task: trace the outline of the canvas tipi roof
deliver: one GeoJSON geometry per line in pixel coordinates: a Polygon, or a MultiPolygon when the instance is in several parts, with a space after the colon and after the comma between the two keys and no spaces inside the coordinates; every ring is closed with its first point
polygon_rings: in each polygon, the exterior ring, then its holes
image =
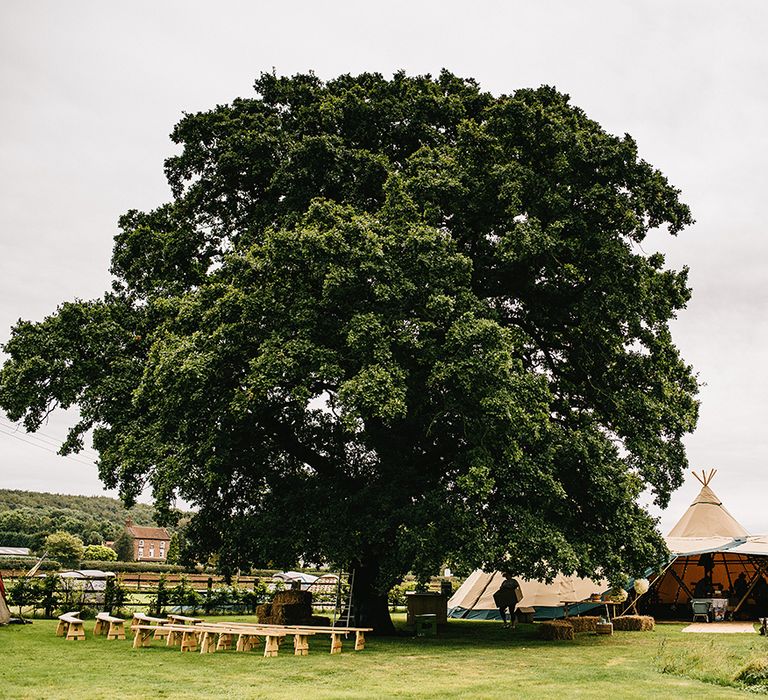
{"type": "Polygon", "coordinates": [[[746,538],[748,533],[723,506],[722,502],[708,485],[716,473],[714,469],[707,474],[702,471],[702,475],[693,474],[703,486],[698,495],[678,522],[669,533],[668,538],[746,538]]]}

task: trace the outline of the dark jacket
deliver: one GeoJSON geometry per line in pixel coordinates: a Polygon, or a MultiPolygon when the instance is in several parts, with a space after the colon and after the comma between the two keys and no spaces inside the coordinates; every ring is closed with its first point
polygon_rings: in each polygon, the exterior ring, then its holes
{"type": "Polygon", "coordinates": [[[498,608],[514,606],[518,603],[518,596],[517,592],[520,586],[516,579],[505,579],[498,590],[494,594],[494,601],[498,608]]]}

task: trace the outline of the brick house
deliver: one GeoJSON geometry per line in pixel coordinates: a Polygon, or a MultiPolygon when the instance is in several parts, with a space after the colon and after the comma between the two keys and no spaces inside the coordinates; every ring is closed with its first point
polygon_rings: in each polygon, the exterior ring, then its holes
{"type": "Polygon", "coordinates": [[[134,525],[130,519],[126,523],[126,530],[133,540],[133,553],[135,561],[139,561],[162,562],[166,560],[171,538],[167,529],[162,527],[151,527],[134,525]]]}

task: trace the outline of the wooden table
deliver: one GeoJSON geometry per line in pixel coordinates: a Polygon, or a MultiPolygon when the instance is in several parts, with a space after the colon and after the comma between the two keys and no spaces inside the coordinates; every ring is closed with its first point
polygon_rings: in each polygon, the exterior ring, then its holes
{"type": "Polygon", "coordinates": [[[587,598],[589,599],[575,600],[564,600],[560,601],[564,609],[564,616],[567,620],[570,606],[583,605],[605,606],[607,620],[611,620],[611,612],[610,607],[614,608],[619,605],[623,605],[625,601],[620,602],[608,600],[595,600],[587,598]]]}

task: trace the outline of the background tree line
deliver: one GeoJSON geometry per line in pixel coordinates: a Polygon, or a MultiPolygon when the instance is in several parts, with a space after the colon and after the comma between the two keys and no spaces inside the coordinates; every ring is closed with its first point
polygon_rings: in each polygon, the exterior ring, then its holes
{"type": "Polygon", "coordinates": [[[141,503],[127,509],[119,500],[103,496],[77,496],[14,490],[0,490],[0,546],[28,547],[34,551],[41,550],[48,536],[56,532],[65,532],[80,538],[84,545],[102,545],[107,541],[115,541],[124,530],[126,520],[130,517],[136,525],[157,526],[152,506],[141,503]]]}

